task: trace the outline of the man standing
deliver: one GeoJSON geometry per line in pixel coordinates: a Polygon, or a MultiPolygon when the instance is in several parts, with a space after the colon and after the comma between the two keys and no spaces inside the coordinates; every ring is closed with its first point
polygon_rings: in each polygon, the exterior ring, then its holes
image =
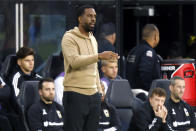
{"type": "Polygon", "coordinates": [[[154,79],[156,79],[160,78],[160,65],[158,57],[154,49],[158,44],[159,42],[159,31],[157,27],[153,24],[148,24],[143,28],[142,35],[142,42],[130,51],[130,52],[127,57],[127,79],[128,79],[130,83],[132,88],[135,89],[137,88],[149,91],[151,84],[154,79]]]}
{"type": "Polygon", "coordinates": [[[65,108],[66,116],[66,126],[65,131],[95,131],[98,129],[98,125],[100,110],[101,99],[100,95],[101,91],[100,81],[97,67],[97,63],[99,59],[106,59],[118,58],[118,54],[114,53],[110,51],[106,51],[101,53],[97,53],[97,43],[95,38],[92,32],[94,28],[96,21],[96,14],[95,10],[92,6],[88,5],[84,5],[79,8],[77,14],[77,18],[79,25],[73,29],[65,33],[62,40],[62,50],[64,58],[65,71],[66,75],[64,78],[64,94],[63,103],[65,108]]]}
{"type": "Polygon", "coordinates": [[[63,131],[64,122],[64,112],[63,107],[55,102],[54,101],[55,89],[53,80],[49,78],[45,78],[45,79],[40,80],[38,87],[39,88],[39,92],[41,99],[41,100],[31,106],[29,110],[27,111],[28,115],[28,122],[30,126],[31,131],[63,131]]]}
{"type": "Polygon", "coordinates": [[[154,88],[149,95],[149,100],[142,104],[134,114],[134,116],[132,122],[130,126],[130,131],[169,131],[171,130],[166,121],[167,114],[167,110],[165,106],[164,105],[166,97],[166,93],[164,89],[160,88],[154,88]]]}
{"type": "Polygon", "coordinates": [[[34,54],[35,56],[33,49],[31,48],[25,47],[23,47],[19,49],[20,50],[16,53],[17,61],[17,65],[13,65],[15,69],[13,73],[10,75],[8,77],[7,81],[9,86],[14,88],[15,94],[17,96],[18,96],[22,82],[24,81],[31,80],[38,80],[42,77],[38,75],[38,74],[33,71],[34,67],[34,54]]]}
{"type": "Polygon", "coordinates": [[[194,113],[189,105],[182,100],[182,98],[184,91],[185,87],[185,83],[184,79],[178,76],[176,76],[170,79],[171,82],[170,83],[169,89],[170,87],[171,95],[169,100],[166,104],[166,105],[168,112],[168,122],[174,130],[181,131],[196,131],[196,121],[194,113]]]}

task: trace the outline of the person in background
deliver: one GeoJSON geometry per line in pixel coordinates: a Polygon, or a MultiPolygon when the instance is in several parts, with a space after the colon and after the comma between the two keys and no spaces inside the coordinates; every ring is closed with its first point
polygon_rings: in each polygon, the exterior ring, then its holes
{"type": "Polygon", "coordinates": [[[119,76],[118,75],[118,61],[117,59],[113,59],[111,60],[102,60],[101,63],[102,67],[101,65],[101,69],[103,73],[103,77],[101,78],[101,82],[102,82],[105,88],[105,93],[107,92],[108,88],[109,85],[112,80],[121,79],[123,79],[119,76]]]}
{"type": "Polygon", "coordinates": [[[14,91],[14,89],[9,87],[4,81],[1,76],[0,79],[0,131],[26,131],[24,124],[22,110],[17,102],[16,97],[14,91]]]}
{"type": "Polygon", "coordinates": [[[101,82],[102,86],[101,85],[103,94],[101,100],[101,114],[99,118],[99,130],[97,131],[120,131],[121,129],[121,123],[116,111],[115,107],[111,104],[108,103],[105,99],[105,89],[103,84],[101,82]]]}
{"type": "Polygon", "coordinates": [[[49,78],[43,78],[45,79],[41,79],[38,86],[39,90],[39,93],[41,100],[31,106],[27,112],[27,117],[28,121],[31,131],[63,131],[64,129],[64,111],[63,107],[55,102],[54,101],[55,92],[55,88],[53,79],[49,78]]]}
{"type": "Polygon", "coordinates": [[[100,37],[98,41],[98,51],[99,53],[105,51],[111,51],[116,52],[114,45],[116,41],[116,35],[115,26],[114,24],[110,22],[111,23],[106,23],[101,26],[100,33],[100,37]]]}
{"type": "Polygon", "coordinates": [[[179,131],[196,131],[196,122],[195,115],[191,107],[187,103],[182,100],[182,97],[184,93],[185,87],[185,81],[182,77],[176,76],[170,79],[170,84],[169,88],[171,92],[171,94],[170,98],[167,103],[166,101],[166,105],[168,112],[168,123],[171,125],[172,129],[179,131]]]}
{"type": "Polygon", "coordinates": [[[166,119],[167,115],[167,110],[165,106],[164,105],[166,98],[166,93],[164,89],[157,87],[159,88],[155,88],[150,92],[148,101],[144,102],[141,106],[134,114],[132,122],[131,122],[129,131],[172,131],[167,123],[166,119]]]}
{"type": "MultiPolygon", "coordinates": [[[[98,51],[99,53],[105,51],[109,51],[116,52],[115,46],[114,45],[116,41],[116,36],[115,25],[111,22],[107,23],[106,23],[101,26],[100,31],[98,42],[98,51]]],[[[98,64],[98,68],[100,77],[103,77],[103,72],[101,70],[101,63],[99,60],[98,64]]]]}
{"type": "Polygon", "coordinates": [[[66,115],[66,126],[65,131],[97,131],[98,127],[99,116],[101,108],[101,97],[100,97],[102,93],[97,65],[98,60],[108,60],[114,58],[118,59],[118,54],[111,51],[105,51],[98,54],[97,42],[95,38],[92,33],[95,26],[96,20],[96,12],[94,8],[90,5],[84,5],[80,7],[79,6],[77,14],[78,26],[66,32],[62,39],[62,51],[64,58],[64,67],[66,76],[64,78],[64,89],[63,104],[65,109],[66,115]]]}
{"type": "Polygon", "coordinates": [[[23,47],[19,49],[20,50],[16,53],[17,61],[17,65],[13,65],[13,69],[14,67],[15,69],[12,74],[9,75],[7,81],[9,86],[13,88],[15,92],[15,94],[17,97],[20,91],[20,88],[23,81],[32,80],[38,80],[42,77],[35,72],[34,71],[34,55],[35,55],[33,50],[32,48],[24,47],[23,47]]]}
{"type": "Polygon", "coordinates": [[[159,42],[159,31],[157,27],[153,24],[148,24],[146,25],[145,25],[142,31],[142,40],[140,44],[139,44],[130,51],[127,57],[127,66],[126,73],[127,71],[126,77],[129,81],[132,88],[135,89],[142,89],[146,91],[149,91],[151,84],[154,79],[157,79],[161,78],[160,69],[160,59],[157,55],[154,49],[157,46],[159,42]]]}
{"type": "MultiPolygon", "coordinates": [[[[110,60],[102,60],[101,63],[102,67],[101,65],[101,69],[103,73],[103,77],[101,78],[101,82],[102,82],[105,88],[105,93],[107,93],[108,89],[109,86],[112,80],[115,80],[122,79],[118,74],[118,61],[117,59],[114,59],[110,60]]],[[[132,89],[132,91],[136,97],[137,97],[144,101],[147,99],[148,92],[144,90],[140,89],[132,89]]]]}

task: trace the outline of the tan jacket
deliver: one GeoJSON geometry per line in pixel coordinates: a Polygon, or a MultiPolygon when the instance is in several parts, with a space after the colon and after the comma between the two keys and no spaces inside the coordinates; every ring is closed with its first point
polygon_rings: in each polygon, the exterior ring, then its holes
{"type": "Polygon", "coordinates": [[[66,32],[63,37],[62,42],[62,50],[64,58],[64,63],[65,75],[66,73],[64,80],[64,91],[72,91],[87,95],[92,95],[97,92],[98,92],[98,90],[101,92],[100,80],[98,71],[97,66],[98,57],[97,48],[97,42],[95,38],[92,33],[89,33],[89,37],[87,37],[80,33],[80,32],[77,26],[75,28],[66,32]]]}

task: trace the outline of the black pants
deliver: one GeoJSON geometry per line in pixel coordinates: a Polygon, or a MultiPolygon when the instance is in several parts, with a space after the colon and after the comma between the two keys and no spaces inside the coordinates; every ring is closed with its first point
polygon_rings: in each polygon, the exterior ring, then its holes
{"type": "Polygon", "coordinates": [[[98,125],[99,117],[101,109],[101,98],[99,94],[97,93],[93,95],[89,95],[91,96],[81,94],[74,92],[64,92],[63,102],[65,111],[65,123],[64,121],[65,127],[65,131],[97,131],[98,129],[98,125]]]}

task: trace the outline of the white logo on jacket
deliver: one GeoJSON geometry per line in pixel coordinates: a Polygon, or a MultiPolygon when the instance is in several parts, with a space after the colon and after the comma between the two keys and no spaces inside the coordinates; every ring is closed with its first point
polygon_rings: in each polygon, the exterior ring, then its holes
{"type": "Polygon", "coordinates": [[[188,116],[189,116],[189,113],[185,107],[184,109],[185,115],[188,116]]]}
{"type": "Polygon", "coordinates": [[[175,111],[172,107],[172,114],[175,115],[176,115],[175,111]]]}
{"type": "Polygon", "coordinates": [[[43,115],[47,115],[47,113],[45,109],[41,110],[43,111],[43,115]]]}
{"type": "Polygon", "coordinates": [[[146,56],[151,57],[153,56],[152,52],[153,51],[149,50],[146,52],[146,56]]]}

